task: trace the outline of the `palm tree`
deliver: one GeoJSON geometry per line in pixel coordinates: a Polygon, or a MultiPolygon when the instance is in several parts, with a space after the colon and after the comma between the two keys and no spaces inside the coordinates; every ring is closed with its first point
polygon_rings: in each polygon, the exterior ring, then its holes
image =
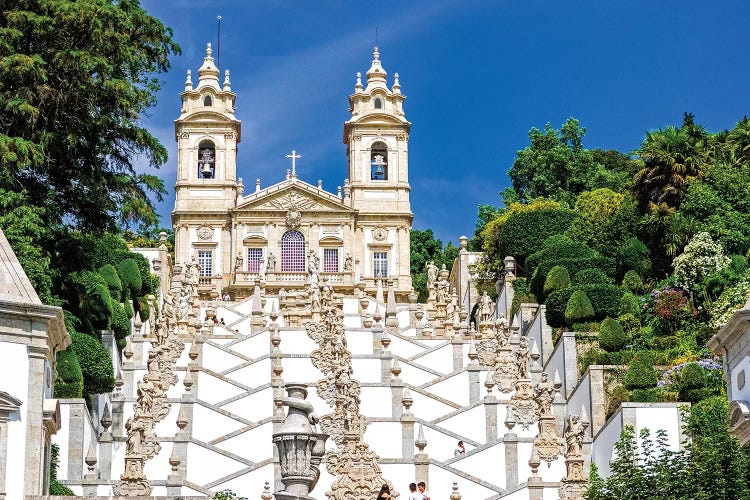
{"type": "Polygon", "coordinates": [[[643,167],[634,175],[634,192],[639,201],[653,213],[670,214],[678,207],[683,195],[687,181],[694,178],[703,178],[709,166],[708,157],[705,147],[710,136],[700,127],[686,125],[680,128],[670,126],[663,130],[648,132],[640,150],[636,151],[643,167]]]}

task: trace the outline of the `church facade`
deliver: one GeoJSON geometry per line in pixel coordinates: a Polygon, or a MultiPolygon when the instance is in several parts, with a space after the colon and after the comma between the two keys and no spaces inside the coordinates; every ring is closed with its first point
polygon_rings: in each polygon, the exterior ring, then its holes
{"type": "MultiPolygon", "coordinates": [[[[197,261],[200,266],[199,292],[202,296],[242,298],[250,294],[257,281],[270,293],[306,288],[311,274],[345,292],[358,288],[375,291],[379,279],[392,280],[397,296],[404,300],[412,291],[409,251],[412,219],[408,170],[408,143],[411,124],[405,117],[401,90],[397,72],[390,88],[376,46],[364,86],[358,72],[354,93],[349,96],[350,116],[344,125],[343,139],[348,158],[348,177],[336,195],[301,180],[293,167],[282,181],[262,189],[258,180],[253,191],[246,194],[242,178],[237,176],[238,166],[237,146],[241,140],[241,122],[235,116],[236,93],[232,93],[228,70],[221,85],[209,44],[194,87],[190,70],[181,97],[181,114],[175,122],[175,132],[178,145],[178,177],[175,185],[176,199],[172,220],[175,233],[175,257],[177,262],[197,261]]],[[[294,162],[298,156],[294,150],[288,157],[294,162]]]]}

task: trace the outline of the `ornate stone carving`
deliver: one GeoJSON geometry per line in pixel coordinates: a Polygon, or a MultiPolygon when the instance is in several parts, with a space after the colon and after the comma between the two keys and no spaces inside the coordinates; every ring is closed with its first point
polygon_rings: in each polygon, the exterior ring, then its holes
{"type": "Polygon", "coordinates": [[[197,235],[199,239],[204,240],[211,240],[214,235],[214,229],[207,225],[201,225],[197,230],[197,235]]]}
{"type": "Polygon", "coordinates": [[[297,229],[300,227],[302,216],[300,211],[296,207],[292,207],[287,211],[286,216],[286,225],[291,229],[297,229]]]}
{"type": "Polygon", "coordinates": [[[583,441],[588,422],[584,421],[583,415],[569,415],[566,421],[566,427],[563,436],[566,443],[565,459],[566,469],[566,477],[562,479],[562,483],[559,489],[560,498],[575,500],[583,499],[588,485],[588,478],[584,470],[584,460],[583,441]]]}
{"type": "Polygon", "coordinates": [[[154,430],[155,425],[168,415],[170,407],[167,397],[167,389],[179,381],[174,371],[174,366],[184,347],[179,335],[187,335],[187,326],[196,292],[198,270],[197,263],[192,262],[184,266],[178,265],[173,266],[170,290],[165,295],[161,313],[153,324],[153,338],[146,362],[147,372],[137,384],[137,398],[133,410],[133,415],[125,424],[127,434],[126,441],[125,470],[120,480],[113,488],[114,496],[148,496],[151,492],[151,486],[144,473],[144,462],[158,454],[161,448],[154,430]]]}
{"type": "Polygon", "coordinates": [[[375,241],[379,241],[381,242],[386,240],[388,236],[388,231],[382,226],[377,226],[373,231],[373,238],[375,241]]]}
{"type": "Polygon", "coordinates": [[[341,300],[334,298],[330,285],[324,284],[330,291],[321,294],[320,321],[311,321],[304,324],[308,335],[320,347],[311,353],[311,361],[325,376],[317,385],[317,394],[333,408],[333,412],[322,417],[320,423],[322,431],[330,435],[339,449],[328,453],[326,457],[326,465],[328,472],[336,477],[330,491],[326,492],[327,498],[337,500],[371,500],[376,496],[385,480],[378,464],[378,457],[362,439],[368,420],[359,413],[361,387],[358,381],[352,378],[352,356],[346,344],[341,300]]]}
{"type": "Polygon", "coordinates": [[[516,360],[511,348],[506,344],[501,346],[498,350],[495,362],[494,381],[499,391],[505,393],[510,393],[514,389],[518,376],[516,360]]]}
{"type": "Polygon", "coordinates": [[[550,463],[563,453],[565,448],[565,440],[557,435],[556,426],[556,420],[551,407],[554,400],[555,386],[553,382],[549,381],[546,372],[543,372],[541,380],[537,385],[534,391],[534,399],[537,405],[537,410],[539,433],[534,442],[534,448],[538,454],[539,458],[550,463]]]}

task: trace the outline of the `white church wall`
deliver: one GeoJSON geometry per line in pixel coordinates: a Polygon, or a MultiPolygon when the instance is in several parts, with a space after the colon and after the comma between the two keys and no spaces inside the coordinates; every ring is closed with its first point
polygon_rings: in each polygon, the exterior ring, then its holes
{"type": "MultiPolygon", "coordinates": [[[[69,425],[62,425],[60,430],[52,437],[52,442],[58,445],[59,449],[59,460],[57,472],[58,480],[67,479],[68,469],[68,453],[69,433],[70,429],[69,425]]],[[[61,422],[67,424],[70,420],[70,406],[65,402],[68,400],[60,399],[60,412],[61,422]]]]}
{"type": "MultiPolygon", "coordinates": [[[[581,410],[583,407],[590,422],[592,413],[591,400],[591,383],[590,372],[586,371],[584,375],[580,380],[578,384],[573,391],[568,400],[566,408],[566,415],[581,415],[581,410]]],[[[586,432],[586,436],[591,436],[592,426],[588,426],[586,432]]]]}
{"type": "Polygon", "coordinates": [[[427,386],[426,390],[436,395],[449,400],[462,406],[467,406],[469,403],[469,377],[467,371],[463,371],[444,379],[437,383],[427,386]]]}
{"type": "Polygon", "coordinates": [[[256,361],[253,363],[242,368],[226,373],[226,376],[231,379],[251,387],[257,387],[269,382],[269,375],[271,372],[271,361],[269,357],[265,359],[256,361]]]}
{"type": "Polygon", "coordinates": [[[422,352],[423,348],[419,346],[419,341],[409,338],[403,338],[399,336],[393,335],[391,337],[391,342],[389,349],[393,354],[395,356],[406,358],[410,358],[422,352]]]}
{"type": "Polygon", "coordinates": [[[360,315],[344,315],[344,327],[347,329],[358,328],[362,327],[361,323],[362,321],[360,315]]]}
{"type": "MultiPolygon", "coordinates": [[[[18,411],[11,414],[7,429],[7,457],[25,457],[28,402],[28,377],[18,375],[28,373],[29,365],[26,345],[5,342],[0,344],[0,378],[3,390],[22,402],[18,411]]],[[[10,460],[6,461],[6,498],[22,498],[23,494],[24,460],[10,460]]]]}
{"type": "Polygon", "coordinates": [[[281,343],[280,347],[284,354],[302,354],[309,355],[314,350],[318,348],[318,346],[308,335],[305,330],[295,330],[291,331],[287,330],[283,330],[280,332],[281,338],[281,343]]]}
{"type": "MultiPolygon", "coordinates": [[[[481,404],[457,414],[447,419],[439,421],[439,425],[444,428],[451,430],[470,439],[479,443],[486,443],[486,420],[485,405],[481,404]]],[[[451,453],[455,448],[455,442],[451,450],[451,453]]]]}
{"type": "Polygon", "coordinates": [[[302,358],[282,358],[282,364],[284,371],[283,376],[286,381],[291,382],[291,381],[311,384],[315,383],[323,377],[320,371],[314,367],[308,357],[302,358]]]}
{"type": "Polygon", "coordinates": [[[619,438],[623,429],[623,425],[622,406],[610,418],[605,425],[593,439],[591,462],[596,465],[599,474],[605,477],[609,476],[611,472],[610,467],[610,462],[613,457],[615,444],[619,438]]]}
{"type": "Polygon", "coordinates": [[[504,473],[505,469],[505,454],[504,447],[498,444],[473,454],[465,456],[459,460],[452,463],[452,467],[472,476],[483,479],[501,488],[505,488],[506,478],[504,473]]]}
{"type": "Polygon", "coordinates": [[[217,404],[237,395],[242,394],[244,390],[231,383],[206,372],[199,372],[199,381],[197,393],[197,398],[211,404],[217,404]]]}
{"type": "MultiPolygon", "coordinates": [[[[272,491],[274,484],[274,474],[273,465],[268,464],[251,471],[249,471],[236,478],[234,478],[220,484],[213,488],[216,491],[229,489],[241,496],[253,499],[259,498],[263,490],[263,485],[265,481],[269,481],[272,491]]],[[[317,492],[324,491],[321,487],[324,478],[321,473],[321,478],[318,485],[315,490],[317,492]]],[[[204,496],[200,493],[199,496],[204,496]]]]}
{"type": "Polygon", "coordinates": [[[252,422],[257,422],[266,418],[270,417],[273,406],[273,392],[271,388],[266,388],[224,405],[220,408],[231,413],[240,416],[252,422]]]}
{"type": "Polygon", "coordinates": [[[370,448],[377,453],[380,458],[400,458],[402,454],[402,425],[397,422],[371,422],[368,426],[364,436],[365,442],[369,444],[370,448]]]}
{"type": "Polygon", "coordinates": [[[347,348],[353,355],[366,354],[371,354],[373,351],[373,339],[372,334],[368,331],[354,331],[356,332],[348,331],[346,333],[347,348]]]}
{"type": "MultiPolygon", "coordinates": [[[[242,462],[193,443],[188,443],[187,452],[187,477],[189,477],[191,482],[201,485],[217,481],[243,469],[247,466],[242,462]]],[[[157,459],[153,459],[146,463],[153,463],[157,459]]],[[[163,461],[167,464],[168,454],[163,461]]],[[[219,485],[218,490],[225,489],[219,485]]],[[[159,477],[165,477],[169,472],[164,475],[159,477]]]]}
{"type": "Polygon", "coordinates": [[[431,352],[421,355],[415,356],[414,360],[420,364],[444,374],[448,374],[453,372],[453,345],[447,342],[445,345],[431,352]]]}
{"type": "Polygon", "coordinates": [[[407,309],[397,312],[396,316],[398,320],[399,324],[399,328],[408,328],[411,322],[410,312],[407,309]]]}
{"type": "Polygon", "coordinates": [[[544,366],[543,369],[548,375],[548,380],[553,381],[556,373],[559,375],[562,386],[560,389],[560,393],[564,396],[566,393],[565,376],[564,378],[566,360],[565,358],[564,337],[561,337],[554,349],[548,361],[544,366]]]}
{"type": "Polygon", "coordinates": [[[228,439],[214,443],[216,447],[255,462],[260,462],[269,457],[269,453],[273,453],[273,446],[272,442],[273,426],[272,422],[267,422],[228,439]]]}
{"type": "Polygon", "coordinates": [[[411,361],[401,360],[399,362],[402,370],[400,378],[406,381],[408,380],[410,384],[420,386],[436,380],[438,376],[424,369],[414,365],[411,361]]]}
{"type": "Polygon", "coordinates": [[[729,373],[730,382],[727,386],[730,393],[728,396],[730,401],[750,401],[750,383],[746,382],[750,380],[750,358],[745,355],[729,373]]]}
{"type": "Polygon", "coordinates": [[[377,383],[381,382],[381,360],[369,358],[370,359],[354,358],[352,361],[352,368],[357,380],[361,383],[377,383]]]}
{"type": "Polygon", "coordinates": [[[262,332],[260,333],[247,336],[240,341],[232,345],[231,348],[233,351],[250,358],[255,359],[270,352],[270,336],[269,332],[262,332]]]}
{"type": "MultiPolygon", "coordinates": [[[[373,417],[391,417],[392,413],[391,396],[393,391],[388,387],[362,387],[360,399],[360,410],[362,414],[373,417]]],[[[399,445],[400,447],[400,438],[399,445]]]]}

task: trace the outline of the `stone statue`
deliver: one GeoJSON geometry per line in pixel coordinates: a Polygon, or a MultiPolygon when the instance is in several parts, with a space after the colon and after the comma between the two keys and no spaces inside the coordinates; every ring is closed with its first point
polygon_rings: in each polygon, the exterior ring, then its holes
{"type": "Polygon", "coordinates": [[[493,302],[485,291],[479,299],[479,319],[480,323],[487,322],[491,322],[494,311],[494,306],[493,302]]]}
{"type": "Polygon", "coordinates": [[[311,249],[308,253],[308,271],[311,273],[315,273],[319,272],[319,268],[320,262],[316,252],[311,249]]]}
{"type": "Polygon", "coordinates": [[[329,284],[327,278],[324,278],[323,285],[321,291],[321,303],[324,307],[328,307],[332,304],[333,296],[333,292],[332,288],[329,284]]]}
{"type": "Polygon", "coordinates": [[[516,359],[518,378],[528,378],[529,374],[529,366],[528,361],[529,347],[528,336],[521,336],[519,345],[515,353],[516,355],[516,359]]]}
{"type": "Polygon", "coordinates": [[[585,428],[578,415],[569,415],[567,419],[565,432],[563,436],[567,445],[567,450],[565,454],[565,458],[582,457],[583,455],[583,439],[585,428]]]}
{"type": "Polygon", "coordinates": [[[320,296],[320,291],[317,283],[312,283],[310,286],[311,309],[316,310],[320,309],[321,305],[320,296]]]}
{"type": "Polygon", "coordinates": [[[438,269],[436,265],[435,265],[433,261],[429,261],[426,266],[427,274],[427,286],[428,290],[434,288],[438,275],[438,269]]]}
{"type": "Polygon", "coordinates": [[[140,455],[144,428],[143,424],[140,420],[130,417],[125,424],[125,429],[127,430],[126,455],[140,455]]]}
{"type": "Polygon", "coordinates": [[[165,319],[167,324],[167,329],[171,325],[175,325],[177,322],[178,316],[176,308],[175,299],[174,295],[170,292],[166,292],[164,296],[164,300],[161,311],[162,315],[165,319]]]}
{"type": "Polygon", "coordinates": [[[347,272],[352,271],[353,267],[353,260],[349,253],[348,252],[344,261],[344,265],[343,270],[347,272]]]}
{"type": "Polygon", "coordinates": [[[554,383],[548,380],[548,376],[546,372],[543,372],[541,376],[541,380],[534,389],[534,398],[538,408],[537,413],[539,417],[552,415],[552,404],[554,401],[554,394],[555,390],[554,383]]]}
{"type": "Polygon", "coordinates": [[[276,258],[274,254],[269,252],[267,259],[268,259],[267,266],[266,268],[267,272],[275,272],[276,268],[276,258]]]}
{"type": "Polygon", "coordinates": [[[241,251],[238,251],[235,257],[235,261],[234,268],[235,271],[241,271],[243,268],[244,261],[243,256],[241,251]]]}
{"type": "Polygon", "coordinates": [[[314,431],[320,419],[316,413],[313,404],[307,400],[296,397],[282,397],[281,400],[282,405],[299,410],[305,414],[309,423],[312,427],[314,431]]]}

